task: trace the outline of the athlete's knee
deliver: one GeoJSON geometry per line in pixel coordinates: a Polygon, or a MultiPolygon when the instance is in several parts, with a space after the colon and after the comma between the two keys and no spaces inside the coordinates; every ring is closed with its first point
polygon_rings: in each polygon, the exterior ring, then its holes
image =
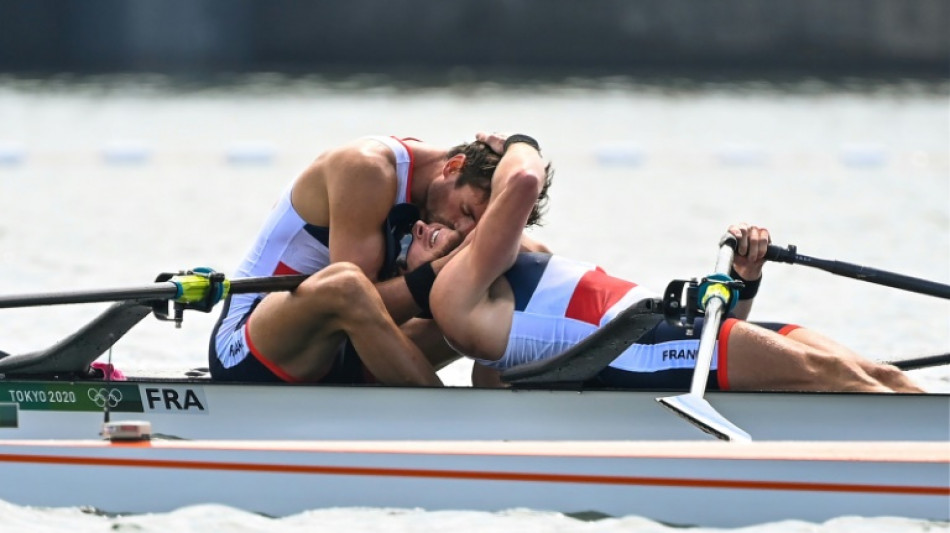
{"type": "Polygon", "coordinates": [[[356,264],[345,262],[338,262],[328,266],[302,283],[295,292],[296,296],[310,299],[318,304],[323,308],[335,309],[341,312],[365,300],[368,294],[376,292],[373,284],[356,264]]]}
{"type": "Polygon", "coordinates": [[[885,384],[891,384],[898,383],[906,379],[906,375],[900,369],[893,365],[884,363],[868,362],[867,367],[867,371],[872,377],[885,384]]]}
{"type": "Polygon", "coordinates": [[[348,298],[353,297],[358,297],[371,291],[375,291],[373,284],[358,266],[352,263],[344,262],[331,265],[328,282],[332,287],[340,296],[348,298]]]}
{"type": "Polygon", "coordinates": [[[336,308],[341,318],[353,325],[369,321],[379,321],[382,316],[387,314],[385,306],[373,282],[364,274],[360,268],[351,263],[341,263],[334,271],[332,276],[328,283],[331,287],[337,303],[336,308]]]}
{"type": "Polygon", "coordinates": [[[891,389],[879,378],[889,371],[884,369],[869,371],[869,367],[852,357],[842,355],[831,352],[816,351],[810,359],[817,363],[814,368],[817,372],[813,379],[819,390],[830,390],[846,392],[871,391],[882,391],[891,389]]]}

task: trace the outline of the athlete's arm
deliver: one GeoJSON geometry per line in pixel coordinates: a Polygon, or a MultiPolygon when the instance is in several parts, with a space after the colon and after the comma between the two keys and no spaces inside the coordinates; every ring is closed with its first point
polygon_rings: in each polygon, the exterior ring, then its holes
{"type": "Polygon", "coordinates": [[[492,191],[488,206],[479,223],[479,229],[469,248],[459,253],[459,258],[467,253],[471,275],[478,279],[477,284],[485,290],[513,264],[525,238],[523,230],[543,186],[545,177],[545,164],[537,150],[525,143],[516,143],[511,145],[501,159],[492,179],[492,191]]]}
{"type": "Polygon", "coordinates": [[[531,252],[552,253],[549,247],[537,240],[531,238],[526,235],[522,235],[521,251],[526,252],[531,252]]]}
{"type": "Polygon", "coordinates": [[[378,282],[378,275],[385,259],[385,244],[382,226],[396,198],[397,179],[391,153],[376,142],[367,142],[348,146],[328,154],[322,164],[325,175],[330,234],[330,262],[348,261],[357,265],[369,279],[373,281],[393,320],[399,324],[420,312],[403,281],[378,282]]]}
{"type": "Polygon", "coordinates": [[[451,341],[473,357],[490,358],[499,356],[504,350],[504,336],[499,334],[499,320],[503,320],[500,310],[494,308],[490,291],[494,283],[514,262],[522,244],[522,231],[543,186],[545,175],[545,166],[537,151],[529,145],[520,143],[511,145],[501,160],[493,176],[491,198],[469,245],[460,251],[444,268],[437,278],[432,291],[432,310],[436,320],[451,341]]]}

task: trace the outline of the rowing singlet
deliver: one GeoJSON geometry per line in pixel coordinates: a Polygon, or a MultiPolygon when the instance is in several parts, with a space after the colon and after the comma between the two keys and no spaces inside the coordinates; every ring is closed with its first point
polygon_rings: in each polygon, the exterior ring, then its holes
{"type": "MultiPolygon", "coordinates": [[[[233,275],[234,278],[303,274],[310,275],[323,269],[330,264],[329,241],[329,228],[307,224],[291,204],[292,182],[283,192],[278,202],[271,211],[253,245],[233,275]]],[[[396,160],[397,196],[389,217],[383,229],[387,234],[387,258],[380,274],[380,280],[391,276],[395,258],[398,253],[399,234],[393,227],[398,226],[399,231],[408,231],[414,218],[418,218],[418,210],[409,203],[413,164],[412,152],[407,145],[396,137],[368,137],[385,145],[393,151],[396,160]]],[[[225,301],[221,316],[214,330],[211,346],[212,357],[217,357],[223,368],[229,368],[239,363],[250,354],[241,342],[233,342],[233,337],[241,329],[247,317],[264,295],[260,293],[232,295],[225,301]]]]}
{"type": "Polygon", "coordinates": [[[602,269],[592,264],[543,253],[521,253],[512,268],[505,274],[514,292],[515,306],[507,348],[503,357],[497,361],[478,360],[482,364],[500,370],[537,360],[553,357],[573,346],[607,323],[623,310],[645,299],[656,297],[654,293],[633,283],[607,275],[602,269]]]}
{"type": "MultiPolygon", "coordinates": [[[[556,356],[572,347],[614,318],[623,310],[643,300],[656,297],[655,293],[633,283],[610,276],[594,265],[548,254],[522,253],[505,275],[514,293],[515,305],[506,352],[498,361],[476,360],[481,364],[499,370],[556,356]]],[[[696,320],[692,331],[671,325],[661,319],[654,328],[645,333],[600,372],[594,382],[604,386],[637,389],[689,389],[704,321],[700,318],[696,320]]],[[[711,364],[708,385],[711,390],[728,390],[728,340],[730,330],[738,320],[729,316],[721,325],[711,364]]],[[[785,335],[797,329],[797,325],[772,322],[753,322],[758,326],[785,335]]]]}

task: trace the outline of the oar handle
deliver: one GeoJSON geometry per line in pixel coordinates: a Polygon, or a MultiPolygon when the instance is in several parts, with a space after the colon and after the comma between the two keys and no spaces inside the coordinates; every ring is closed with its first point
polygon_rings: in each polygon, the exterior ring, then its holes
{"type": "Polygon", "coordinates": [[[765,256],[765,260],[808,266],[846,277],[945,299],[950,299],[950,285],[935,282],[905,275],[840,261],[821,259],[800,254],[794,245],[789,245],[787,249],[773,245],[769,245],[765,256]]]}

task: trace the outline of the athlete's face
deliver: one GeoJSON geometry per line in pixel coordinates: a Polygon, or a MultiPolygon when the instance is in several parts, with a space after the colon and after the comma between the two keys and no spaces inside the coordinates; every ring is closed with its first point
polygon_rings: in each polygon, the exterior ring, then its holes
{"type": "Polygon", "coordinates": [[[486,210],[489,198],[487,193],[471,185],[455,187],[455,180],[458,174],[458,167],[464,160],[464,156],[455,156],[448,161],[444,170],[444,179],[434,181],[429,188],[426,209],[426,217],[429,221],[439,223],[460,232],[464,236],[469,234],[486,210]]]}
{"type": "Polygon", "coordinates": [[[412,270],[424,263],[445,256],[457,247],[462,241],[464,237],[462,233],[439,223],[432,223],[428,224],[420,220],[415,223],[411,231],[412,241],[407,252],[406,261],[408,270],[412,270]]]}

